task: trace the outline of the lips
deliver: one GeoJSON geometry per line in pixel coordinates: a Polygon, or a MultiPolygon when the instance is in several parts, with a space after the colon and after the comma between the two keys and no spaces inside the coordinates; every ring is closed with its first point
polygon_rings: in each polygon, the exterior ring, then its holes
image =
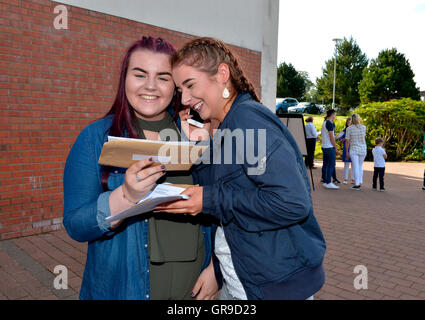
{"type": "Polygon", "coordinates": [[[192,109],[198,112],[200,111],[201,107],[203,104],[203,102],[200,102],[198,103],[193,106],[192,105],[192,109]]]}
{"type": "Polygon", "coordinates": [[[144,94],[140,95],[141,98],[145,100],[149,100],[150,101],[158,99],[158,96],[150,95],[145,95],[144,94]]]}

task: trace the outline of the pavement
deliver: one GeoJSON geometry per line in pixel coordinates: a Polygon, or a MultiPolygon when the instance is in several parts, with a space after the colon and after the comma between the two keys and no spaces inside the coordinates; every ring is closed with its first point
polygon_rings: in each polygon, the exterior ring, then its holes
{"type": "MultiPolygon", "coordinates": [[[[341,184],[339,190],[327,190],[320,184],[321,163],[316,160],[317,169],[312,171],[316,188],[312,193],[316,215],[327,242],[327,249],[324,262],[326,281],[321,290],[315,294],[315,300],[425,300],[425,193],[422,189],[425,163],[386,163],[385,184],[386,192],[372,191],[373,162],[364,162],[364,184],[361,191],[351,190],[351,184],[345,185],[341,184]]],[[[30,299],[35,300],[73,300],[78,299],[86,258],[87,244],[73,241],[63,229],[49,233],[0,241],[0,300],[30,299]],[[67,281],[67,289],[63,289],[65,277],[67,281]]],[[[343,182],[343,162],[337,162],[337,178],[343,182]]]]}

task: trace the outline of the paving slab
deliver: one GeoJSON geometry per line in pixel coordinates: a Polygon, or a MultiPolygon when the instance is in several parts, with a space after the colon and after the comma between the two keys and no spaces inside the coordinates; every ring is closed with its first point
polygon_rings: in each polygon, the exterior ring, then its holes
{"type": "MultiPolygon", "coordinates": [[[[312,195],[315,213],[327,242],[327,250],[324,262],[327,282],[315,296],[315,300],[425,300],[425,193],[422,189],[425,163],[398,163],[386,162],[385,183],[386,192],[372,191],[373,162],[364,162],[364,183],[360,191],[352,190],[351,184],[345,185],[341,184],[339,190],[327,190],[320,184],[321,172],[321,161],[316,161],[317,169],[312,171],[315,188],[312,195]]],[[[86,257],[87,244],[73,241],[63,229],[48,233],[0,241],[0,300],[28,299],[59,300],[78,299],[86,257]],[[64,265],[68,270],[68,289],[55,289],[54,280],[57,275],[53,272],[57,265],[64,265]]],[[[337,178],[343,182],[343,162],[337,162],[337,178]]]]}

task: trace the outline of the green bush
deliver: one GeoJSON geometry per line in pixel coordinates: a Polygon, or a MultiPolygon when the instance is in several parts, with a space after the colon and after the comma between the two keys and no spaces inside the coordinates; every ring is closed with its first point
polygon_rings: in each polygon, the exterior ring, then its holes
{"type": "Polygon", "coordinates": [[[389,161],[410,160],[420,160],[419,154],[418,150],[422,150],[423,146],[423,138],[425,130],[425,102],[413,100],[409,98],[398,99],[385,102],[380,102],[370,103],[357,108],[354,112],[359,114],[362,119],[363,124],[367,126],[367,134],[366,139],[368,147],[368,157],[370,160],[370,151],[373,147],[375,138],[380,137],[384,139],[389,161]]]}

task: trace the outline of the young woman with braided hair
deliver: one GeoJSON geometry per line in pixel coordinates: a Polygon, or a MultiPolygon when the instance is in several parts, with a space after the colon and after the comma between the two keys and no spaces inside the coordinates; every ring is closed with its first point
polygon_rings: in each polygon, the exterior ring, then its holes
{"type": "MultiPolygon", "coordinates": [[[[221,299],[310,299],[324,284],[323,258],[326,247],[322,233],[314,215],[309,182],[302,156],[292,135],[275,114],[261,104],[252,84],[247,78],[231,50],[221,41],[211,38],[197,38],[186,44],[172,58],[173,78],[182,96],[182,104],[187,107],[181,113],[182,127],[187,117],[187,108],[195,110],[208,123],[213,145],[210,149],[210,157],[203,157],[214,161],[204,161],[193,170],[200,186],[190,187],[184,191],[191,199],[158,206],[155,211],[194,215],[202,212],[217,218],[218,224],[212,227],[213,262],[217,280],[221,288],[221,299]],[[259,157],[254,164],[252,152],[259,157]],[[235,137],[238,144],[233,143],[235,137]]],[[[190,137],[190,131],[185,134],[190,137]]]]}

